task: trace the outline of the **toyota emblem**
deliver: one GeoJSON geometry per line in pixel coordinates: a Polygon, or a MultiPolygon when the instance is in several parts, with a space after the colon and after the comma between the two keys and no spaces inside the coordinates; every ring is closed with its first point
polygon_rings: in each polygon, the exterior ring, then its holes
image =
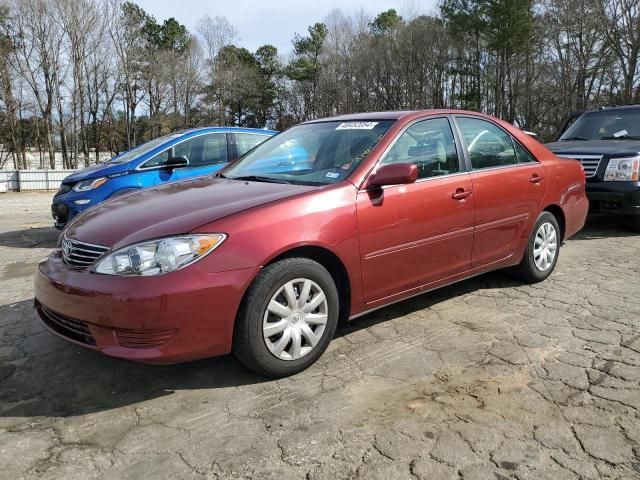
{"type": "Polygon", "coordinates": [[[71,242],[65,241],[62,245],[64,255],[68,257],[71,255],[72,251],[72,247],[70,243],[71,242]]]}

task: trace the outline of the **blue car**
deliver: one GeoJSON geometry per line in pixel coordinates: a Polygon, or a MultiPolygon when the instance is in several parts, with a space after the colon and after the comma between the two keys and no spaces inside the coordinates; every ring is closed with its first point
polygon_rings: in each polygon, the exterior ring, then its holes
{"type": "Polygon", "coordinates": [[[104,163],[97,164],[73,173],[64,179],[60,188],[55,195],[51,208],[56,227],[62,230],[68,221],[81,212],[105,200],[128,192],[169,182],[212,173],[222,168],[230,161],[241,156],[278,132],[266,130],[226,127],[186,129],[185,130],[157,138],[121,154],[104,163]]]}

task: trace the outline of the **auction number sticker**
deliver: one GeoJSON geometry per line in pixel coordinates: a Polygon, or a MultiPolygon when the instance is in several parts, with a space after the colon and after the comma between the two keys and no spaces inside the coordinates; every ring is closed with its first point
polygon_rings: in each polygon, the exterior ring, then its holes
{"type": "Polygon", "coordinates": [[[380,122],[344,122],[336,127],[336,130],[371,130],[380,122]]]}

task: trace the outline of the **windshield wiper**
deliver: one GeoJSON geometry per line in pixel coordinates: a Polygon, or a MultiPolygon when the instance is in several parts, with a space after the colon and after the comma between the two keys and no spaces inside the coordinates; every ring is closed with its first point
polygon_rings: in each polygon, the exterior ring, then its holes
{"type": "Polygon", "coordinates": [[[234,180],[245,181],[250,181],[270,183],[274,183],[291,184],[289,181],[281,179],[277,179],[270,177],[251,175],[246,176],[228,177],[224,178],[229,178],[234,180]]]}
{"type": "Polygon", "coordinates": [[[636,140],[640,140],[640,136],[628,135],[622,135],[618,136],[614,136],[602,137],[602,140],[622,140],[627,139],[636,140]]]}
{"type": "Polygon", "coordinates": [[[590,141],[591,139],[583,137],[577,136],[573,136],[575,137],[563,138],[559,141],[572,141],[576,140],[581,141],[590,141]]]}

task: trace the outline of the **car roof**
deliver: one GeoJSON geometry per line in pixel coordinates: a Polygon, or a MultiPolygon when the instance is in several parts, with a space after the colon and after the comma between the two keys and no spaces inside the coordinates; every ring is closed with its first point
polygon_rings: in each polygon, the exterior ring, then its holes
{"type": "Polygon", "coordinates": [[[174,132],[175,134],[192,135],[190,134],[201,133],[217,132],[224,133],[249,133],[267,135],[272,135],[278,133],[278,132],[274,130],[264,129],[250,128],[236,127],[195,127],[197,128],[192,128],[174,132]]]}
{"type": "Polygon", "coordinates": [[[586,111],[585,113],[611,112],[620,111],[636,110],[640,110],[640,104],[632,104],[630,105],[613,106],[603,107],[598,109],[586,111]]]}
{"type": "Polygon", "coordinates": [[[302,123],[306,124],[333,121],[353,121],[388,120],[399,120],[407,118],[416,118],[430,115],[447,114],[474,115],[482,117],[490,117],[487,115],[479,112],[463,110],[449,109],[427,109],[423,110],[410,110],[390,111],[368,112],[345,114],[333,117],[329,117],[312,120],[302,123]]]}

